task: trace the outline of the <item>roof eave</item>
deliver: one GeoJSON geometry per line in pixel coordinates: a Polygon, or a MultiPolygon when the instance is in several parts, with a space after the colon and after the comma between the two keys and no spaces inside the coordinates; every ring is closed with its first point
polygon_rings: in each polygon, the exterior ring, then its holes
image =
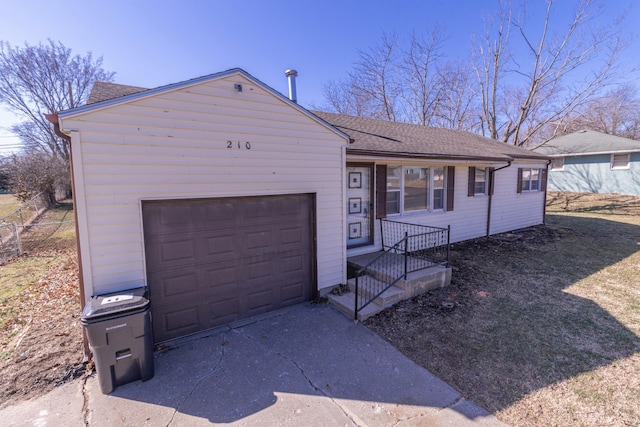
{"type": "Polygon", "coordinates": [[[617,150],[594,152],[576,152],[558,153],[548,154],[545,156],[552,157],[577,157],[599,155],[621,154],[630,153],[636,153],[640,152],[640,149],[632,149],[630,150],[617,150]]]}
{"type": "Polygon", "coordinates": [[[373,150],[361,149],[347,148],[346,153],[348,155],[359,155],[379,157],[411,158],[442,160],[478,161],[496,161],[505,162],[514,160],[514,158],[507,156],[500,157],[488,156],[475,156],[448,154],[426,153],[396,152],[392,152],[380,150],[373,150]]]}

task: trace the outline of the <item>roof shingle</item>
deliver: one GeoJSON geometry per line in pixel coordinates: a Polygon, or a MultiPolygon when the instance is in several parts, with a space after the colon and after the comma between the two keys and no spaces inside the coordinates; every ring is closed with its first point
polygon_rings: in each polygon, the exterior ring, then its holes
{"type": "Polygon", "coordinates": [[[353,142],[347,147],[348,152],[354,154],[389,155],[412,157],[448,159],[468,159],[492,161],[506,161],[518,158],[525,159],[546,159],[544,155],[478,135],[470,132],[402,123],[338,114],[313,111],[317,116],[350,136],[353,142]]]}
{"type": "Polygon", "coordinates": [[[148,89],[139,87],[123,85],[113,83],[97,81],[93,86],[88,99],[87,105],[120,97],[148,90],[148,89]]]}
{"type": "Polygon", "coordinates": [[[640,141],[630,139],[590,130],[584,130],[554,138],[534,148],[535,152],[551,156],[604,153],[627,151],[640,151],[640,141]]]}

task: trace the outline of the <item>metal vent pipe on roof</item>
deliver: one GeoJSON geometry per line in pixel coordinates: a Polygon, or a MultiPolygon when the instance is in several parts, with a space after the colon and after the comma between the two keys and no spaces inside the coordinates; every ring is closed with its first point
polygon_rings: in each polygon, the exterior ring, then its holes
{"type": "Polygon", "coordinates": [[[285,75],[288,79],[289,87],[289,96],[290,100],[296,103],[297,103],[296,84],[295,79],[298,75],[298,71],[291,69],[289,69],[285,71],[285,75]]]}

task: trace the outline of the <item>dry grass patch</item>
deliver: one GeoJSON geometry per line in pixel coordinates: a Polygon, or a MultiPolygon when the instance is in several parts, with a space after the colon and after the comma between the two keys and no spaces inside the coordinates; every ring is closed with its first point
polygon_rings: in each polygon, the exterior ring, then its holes
{"type": "Polygon", "coordinates": [[[411,358],[511,425],[640,425],[640,316],[640,198],[596,195],[552,194],[549,198],[547,225],[519,231],[523,238],[514,242],[480,239],[453,245],[454,269],[451,286],[404,302],[369,320],[367,325],[411,358]],[[444,310],[443,301],[456,303],[454,310],[444,310]]]}
{"type": "Polygon", "coordinates": [[[82,348],[82,329],[79,323],[80,309],[75,242],[74,223],[66,221],[74,216],[70,204],[64,204],[44,213],[32,227],[22,235],[23,247],[27,249],[26,254],[0,265],[0,408],[18,401],[40,395],[54,387],[78,376],[84,372],[82,348]],[[61,221],[65,224],[54,224],[61,221]]]}
{"type": "Polygon", "coordinates": [[[12,194],[0,194],[0,219],[12,213],[18,209],[21,204],[12,194]]]}

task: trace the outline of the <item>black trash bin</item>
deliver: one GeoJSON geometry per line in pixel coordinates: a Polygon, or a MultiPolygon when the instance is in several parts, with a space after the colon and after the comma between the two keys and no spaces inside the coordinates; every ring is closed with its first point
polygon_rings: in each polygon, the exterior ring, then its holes
{"type": "Polygon", "coordinates": [[[93,296],[84,308],[81,319],[81,324],[85,327],[90,347],[92,351],[101,390],[105,395],[112,392],[116,387],[139,379],[143,381],[150,380],[154,376],[153,353],[153,342],[149,296],[147,287],[143,287],[109,294],[93,296]]]}

